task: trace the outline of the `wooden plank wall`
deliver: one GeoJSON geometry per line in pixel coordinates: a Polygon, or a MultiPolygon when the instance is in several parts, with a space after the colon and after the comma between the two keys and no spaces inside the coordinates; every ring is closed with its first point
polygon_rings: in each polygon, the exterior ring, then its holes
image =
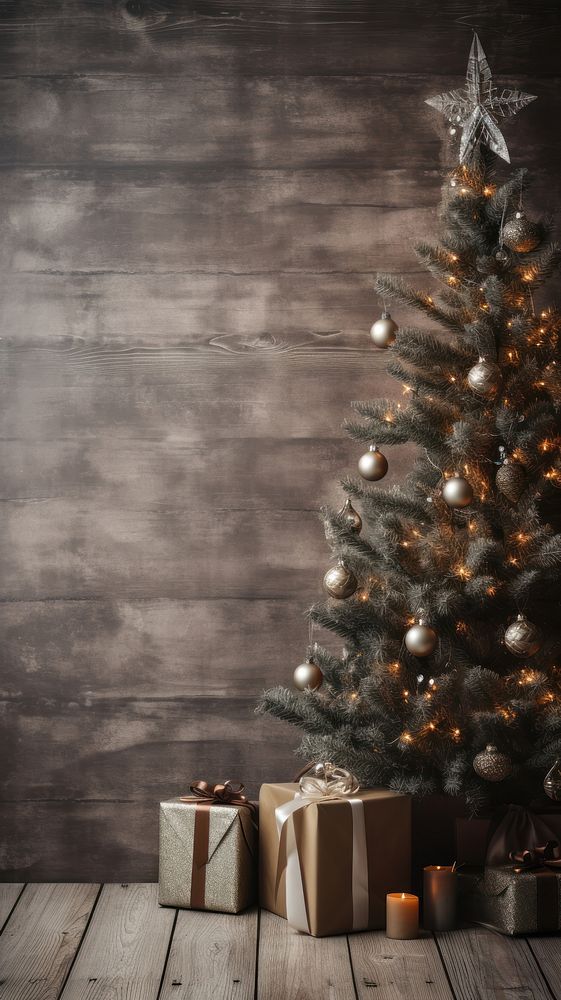
{"type": "MultiPolygon", "coordinates": [[[[507,131],[514,162],[536,172],[536,198],[554,213],[558,208],[561,8],[544,0],[382,0],[4,0],[1,29],[0,213],[1,321],[0,534],[0,626],[2,741],[1,861],[5,879],[154,879],[156,872],[158,800],[184,790],[190,777],[242,778],[254,793],[261,781],[289,775],[296,735],[252,712],[262,687],[288,680],[308,641],[304,610],[317,597],[328,554],[315,513],[321,502],[339,502],[338,478],[354,468],[358,449],[340,432],[350,399],[397,393],[365,334],[377,310],[370,283],[376,268],[407,273],[420,280],[411,245],[435,227],[442,169],[453,155],[443,124],[422,99],[462,82],[474,25],[500,78],[540,96],[507,131]]],[[[395,448],[388,482],[400,481],[407,455],[395,448]]]]}

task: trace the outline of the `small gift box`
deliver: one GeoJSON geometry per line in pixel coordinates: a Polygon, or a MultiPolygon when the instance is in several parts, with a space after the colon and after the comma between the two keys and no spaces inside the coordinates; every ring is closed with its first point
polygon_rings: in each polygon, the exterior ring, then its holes
{"type": "Polygon", "coordinates": [[[255,873],[257,837],[255,817],[256,806],[243,795],[244,786],[227,781],[223,784],[210,785],[202,780],[190,785],[191,795],[176,798],[160,803],[159,905],[233,913],[237,913],[254,902],[256,891],[255,873]]]}
{"type": "Polygon", "coordinates": [[[456,856],[458,863],[481,867],[485,864],[503,864],[508,862],[510,853],[523,847],[530,848],[543,844],[552,839],[561,841],[561,809],[556,812],[551,811],[551,805],[534,805],[529,809],[516,804],[512,804],[496,813],[492,818],[462,818],[456,820],[456,856]]]}
{"type": "Polygon", "coordinates": [[[458,883],[461,913],[465,920],[490,926],[504,934],[512,935],[561,930],[561,871],[552,869],[546,866],[535,869],[528,867],[515,867],[511,865],[487,866],[484,871],[460,871],[458,883]]]}
{"type": "Polygon", "coordinates": [[[411,848],[411,802],[409,796],[385,789],[360,789],[350,772],[322,763],[303,776],[299,783],[262,785],[260,796],[260,899],[265,908],[286,918],[293,927],[316,937],[385,926],[386,894],[392,891],[406,891],[410,888],[411,848]]]}

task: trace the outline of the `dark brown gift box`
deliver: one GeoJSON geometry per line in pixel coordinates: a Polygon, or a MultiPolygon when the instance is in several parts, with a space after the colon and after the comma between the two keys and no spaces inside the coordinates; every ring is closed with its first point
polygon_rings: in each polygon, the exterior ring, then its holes
{"type": "MultiPolygon", "coordinates": [[[[409,891],[411,875],[411,801],[409,796],[385,789],[367,789],[355,793],[350,799],[360,799],[363,805],[367,861],[368,903],[366,919],[358,927],[353,924],[353,815],[350,800],[329,797],[312,799],[287,822],[293,823],[305,900],[309,933],[317,937],[385,927],[386,893],[394,891],[409,891]]],[[[266,784],[261,787],[259,804],[260,826],[260,901],[262,906],[286,919],[286,849],[279,838],[275,809],[295,799],[299,789],[298,783],[266,784]]]]}
{"type": "Polygon", "coordinates": [[[511,865],[489,866],[484,869],[458,871],[458,885],[461,917],[465,920],[490,926],[501,933],[511,935],[557,931],[561,929],[561,874],[545,869],[534,871],[515,871],[511,865]]]}

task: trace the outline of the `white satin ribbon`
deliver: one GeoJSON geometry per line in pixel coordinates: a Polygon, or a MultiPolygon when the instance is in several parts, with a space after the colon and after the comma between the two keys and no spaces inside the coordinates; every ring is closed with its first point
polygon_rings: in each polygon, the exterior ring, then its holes
{"type": "Polygon", "coordinates": [[[323,798],[336,798],[349,804],[352,811],[352,876],[353,930],[363,929],[368,926],[369,906],[368,870],[364,808],[362,799],[343,796],[305,796],[297,792],[294,799],[277,807],[275,813],[279,843],[284,825],[288,824],[286,831],[286,910],[288,923],[299,931],[310,933],[301,868],[292,818],[294,813],[323,798]]]}

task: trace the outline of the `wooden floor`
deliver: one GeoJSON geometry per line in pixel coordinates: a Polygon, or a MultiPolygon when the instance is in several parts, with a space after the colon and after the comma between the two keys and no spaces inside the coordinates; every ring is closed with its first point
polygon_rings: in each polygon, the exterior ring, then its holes
{"type": "Polygon", "coordinates": [[[248,1000],[256,997],[266,1000],[425,1000],[480,1000],[561,1000],[561,939],[557,936],[512,940],[479,927],[403,942],[387,940],[381,931],[319,940],[294,933],[283,920],[262,910],[233,916],[159,908],[156,884],[74,884],[0,884],[0,1000],[195,1000],[248,1000]]]}

